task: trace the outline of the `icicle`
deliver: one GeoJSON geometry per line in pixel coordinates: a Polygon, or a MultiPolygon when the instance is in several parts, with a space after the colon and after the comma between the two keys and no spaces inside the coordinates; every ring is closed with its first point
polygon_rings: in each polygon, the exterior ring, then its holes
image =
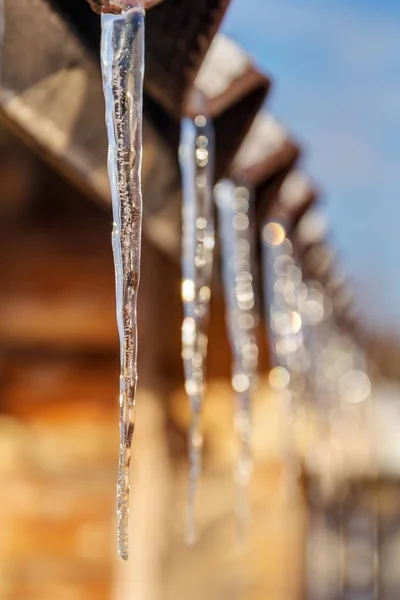
{"type": "Polygon", "coordinates": [[[127,561],[129,550],[128,530],[131,445],[135,422],[134,410],[137,379],[137,297],[140,275],[141,232],[142,214],[141,177],[142,135],[142,99],[144,64],[144,12],[140,0],[131,0],[128,7],[120,14],[102,14],[102,39],[101,56],[106,106],[106,119],[109,141],[108,165],[111,187],[114,223],[112,237],[116,277],[117,318],[120,341],[121,373],[120,378],[120,452],[117,490],[118,514],[118,550],[121,557],[127,561]]]}
{"type": "Polygon", "coordinates": [[[238,492],[236,510],[242,540],[246,532],[250,516],[249,485],[253,466],[251,454],[251,396],[257,382],[258,354],[258,347],[254,333],[260,317],[256,309],[252,257],[255,241],[251,228],[252,220],[250,210],[250,192],[246,187],[238,186],[231,180],[222,180],[215,188],[215,198],[218,209],[224,291],[227,310],[227,324],[232,354],[232,385],[236,395],[235,428],[239,435],[240,445],[235,475],[238,492]]]}
{"type": "Polygon", "coordinates": [[[198,97],[194,100],[199,106],[195,118],[183,118],[181,126],[181,141],[179,155],[181,169],[183,193],[183,210],[182,214],[183,230],[182,255],[182,294],[184,317],[182,328],[182,354],[185,376],[185,387],[190,401],[191,419],[189,434],[189,482],[186,529],[186,539],[188,544],[193,544],[196,536],[195,527],[195,500],[198,480],[201,470],[202,439],[200,417],[205,385],[205,361],[207,356],[209,305],[214,243],[214,221],[212,196],[214,155],[214,134],[212,124],[205,112],[202,100],[198,97]]]}
{"type": "Polygon", "coordinates": [[[270,385],[280,393],[285,411],[285,418],[283,438],[283,452],[288,474],[286,499],[291,502],[297,491],[298,465],[295,452],[292,428],[296,401],[304,391],[305,381],[305,372],[308,368],[309,358],[304,346],[303,325],[298,305],[307,293],[302,277],[301,271],[295,263],[292,245],[286,234],[285,224],[275,221],[270,221],[265,224],[262,237],[263,247],[264,297],[268,339],[270,344],[272,368],[269,375],[270,385]]]}

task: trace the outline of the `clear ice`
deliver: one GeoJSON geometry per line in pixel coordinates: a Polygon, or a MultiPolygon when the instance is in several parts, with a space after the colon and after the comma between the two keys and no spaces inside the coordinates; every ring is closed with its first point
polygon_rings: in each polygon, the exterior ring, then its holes
{"type": "Polygon", "coordinates": [[[205,362],[207,354],[209,309],[214,243],[215,245],[213,203],[212,195],[214,172],[214,131],[210,119],[203,109],[193,118],[187,117],[182,119],[179,158],[181,170],[183,197],[182,220],[182,282],[181,289],[184,317],[182,325],[182,357],[184,366],[185,388],[190,402],[191,418],[188,441],[189,445],[189,482],[186,525],[186,542],[193,545],[196,536],[195,527],[195,502],[198,479],[201,471],[202,453],[201,410],[204,396],[205,378],[205,362]]]}
{"type": "Polygon", "coordinates": [[[251,449],[251,402],[252,394],[257,384],[258,356],[259,351],[255,332],[259,319],[256,298],[255,280],[253,264],[255,244],[254,217],[251,212],[251,195],[248,187],[237,185],[232,180],[221,180],[215,188],[215,199],[218,210],[219,234],[221,245],[222,272],[226,307],[226,317],[232,355],[232,386],[236,394],[235,428],[239,436],[240,446],[235,475],[238,492],[236,511],[242,533],[246,533],[248,521],[250,517],[249,485],[253,468],[251,449]]]}
{"type": "Polygon", "coordinates": [[[271,220],[264,225],[262,235],[263,271],[265,312],[272,367],[269,377],[271,387],[279,392],[282,399],[281,403],[284,410],[284,419],[282,437],[282,452],[287,468],[287,478],[285,482],[285,495],[289,503],[297,495],[298,463],[294,447],[293,430],[294,413],[297,402],[303,392],[305,383],[305,373],[309,365],[309,357],[304,346],[304,334],[302,318],[299,311],[299,304],[306,299],[307,290],[302,277],[302,272],[296,264],[293,254],[293,247],[287,236],[285,223],[271,220]]]}
{"type": "Polygon", "coordinates": [[[137,381],[137,298],[140,275],[142,212],[141,177],[142,135],[142,103],[144,64],[144,11],[140,2],[132,0],[129,7],[120,14],[102,14],[102,29],[101,58],[106,109],[106,121],[109,141],[108,164],[112,198],[113,220],[112,242],[116,277],[116,306],[120,345],[120,450],[117,489],[118,539],[118,553],[124,560],[128,560],[129,550],[128,530],[131,446],[135,423],[135,400],[137,381]]]}

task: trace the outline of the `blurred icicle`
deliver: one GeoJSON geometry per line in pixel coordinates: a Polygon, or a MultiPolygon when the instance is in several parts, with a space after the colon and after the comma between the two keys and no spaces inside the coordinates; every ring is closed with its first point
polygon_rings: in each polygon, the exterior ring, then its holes
{"type": "Polygon", "coordinates": [[[305,373],[309,367],[309,356],[304,347],[304,335],[302,319],[299,310],[299,305],[305,298],[307,293],[301,271],[294,261],[292,244],[287,237],[285,224],[271,219],[264,225],[262,234],[265,312],[272,367],[269,376],[270,386],[281,394],[284,411],[284,420],[282,436],[283,454],[287,469],[286,495],[288,502],[292,501],[297,492],[298,464],[295,453],[293,434],[294,410],[296,402],[304,392],[305,384],[305,373]]]}
{"type": "Polygon", "coordinates": [[[232,386],[236,394],[235,428],[239,436],[240,446],[235,472],[238,494],[236,510],[242,540],[247,532],[250,515],[249,486],[253,468],[251,450],[251,401],[252,393],[257,384],[258,354],[258,347],[255,335],[255,329],[258,325],[259,315],[256,307],[254,273],[252,261],[255,243],[255,234],[253,228],[254,220],[251,213],[250,191],[247,187],[236,185],[232,180],[221,180],[215,188],[215,199],[218,210],[219,232],[221,247],[222,270],[226,308],[226,319],[232,354],[232,386]]]}
{"type": "Polygon", "coordinates": [[[182,253],[182,284],[181,291],[183,304],[184,318],[182,326],[182,355],[185,377],[185,389],[190,401],[191,419],[189,434],[189,484],[187,508],[186,537],[187,544],[193,544],[196,538],[195,523],[195,503],[198,480],[201,472],[202,452],[201,412],[205,385],[205,363],[207,355],[209,310],[213,256],[215,242],[212,191],[214,172],[214,133],[212,123],[205,110],[202,96],[196,95],[197,112],[193,118],[187,117],[182,120],[179,156],[181,171],[183,195],[182,224],[183,230],[182,253]]]}
{"type": "Polygon", "coordinates": [[[139,0],[130,0],[128,8],[120,14],[102,14],[102,32],[101,57],[106,108],[106,120],[109,142],[108,164],[111,187],[114,223],[112,237],[116,277],[117,320],[120,340],[120,452],[117,490],[118,514],[118,550],[121,557],[127,561],[129,553],[128,529],[131,445],[135,422],[135,400],[137,381],[137,298],[140,275],[141,235],[142,225],[141,164],[142,152],[142,105],[144,62],[144,11],[139,0]]]}

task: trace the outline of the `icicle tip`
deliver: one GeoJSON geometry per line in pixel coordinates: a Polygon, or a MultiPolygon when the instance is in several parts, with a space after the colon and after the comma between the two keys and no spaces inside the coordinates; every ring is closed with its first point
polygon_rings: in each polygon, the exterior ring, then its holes
{"type": "Polygon", "coordinates": [[[129,557],[129,552],[125,550],[119,550],[118,553],[120,558],[126,562],[128,561],[129,557]]]}

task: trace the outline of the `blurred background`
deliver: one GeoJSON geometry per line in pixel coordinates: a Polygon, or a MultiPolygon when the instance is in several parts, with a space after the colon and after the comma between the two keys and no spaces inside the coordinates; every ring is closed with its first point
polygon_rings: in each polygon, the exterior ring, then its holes
{"type": "MultiPolygon", "coordinates": [[[[400,278],[397,267],[398,173],[400,118],[398,114],[400,7],[393,1],[296,1],[228,0],[166,0],[148,12],[147,22],[143,183],[145,208],[142,275],[139,309],[139,385],[132,465],[131,556],[126,565],[117,557],[115,488],[118,457],[118,340],[115,320],[114,275],[110,240],[111,218],[99,57],[100,22],[84,0],[0,0],[4,24],[0,87],[0,577],[0,600],[177,600],[181,598],[220,600],[397,600],[400,596],[400,278]],[[203,83],[217,132],[217,178],[231,176],[236,154],[250,135],[258,113],[276,117],[286,150],[276,149],[275,130],[266,129],[266,162],[260,167],[264,146],[255,149],[254,183],[258,238],[256,267],[269,289],[275,289],[274,270],[263,263],[261,245],[268,255],[264,221],[275,224],[282,184],[294,167],[309,175],[328,226],[323,240],[315,241],[318,270],[312,270],[294,224],[288,221],[282,240],[300,248],[297,262],[314,305],[304,307],[304,348],[311,357],[306,373],[274,351],[275,335],[296,336],[300,331],[274,329],[267,306],[258,329],[260,383],[254,392],[252,446],[254,465],[249,491],[251,512],[244,534],[238,536],[234,466],[237,453],[230,355],[218,258],[214,277],[209,331],[208,382],[203,418],[204,462],[197,506],[198,542],[191,548],[184,543],[184,521],[188,474],[187,439],[189,412],[181,365],[180,232],[181,190],[177,162],[179,121],[184,113],[184,92],[203,83]],[[221,60],[207,52],[219,27],[238,47],[221,50],[221,60]],[[343,312],[335,294],[337,281],[352,299],[343,312]],[[327,247],[335,256],[333,272],[321,268],[327,247]]],[[[280,258],[292,253],[284,244],[280,258]]]]}

